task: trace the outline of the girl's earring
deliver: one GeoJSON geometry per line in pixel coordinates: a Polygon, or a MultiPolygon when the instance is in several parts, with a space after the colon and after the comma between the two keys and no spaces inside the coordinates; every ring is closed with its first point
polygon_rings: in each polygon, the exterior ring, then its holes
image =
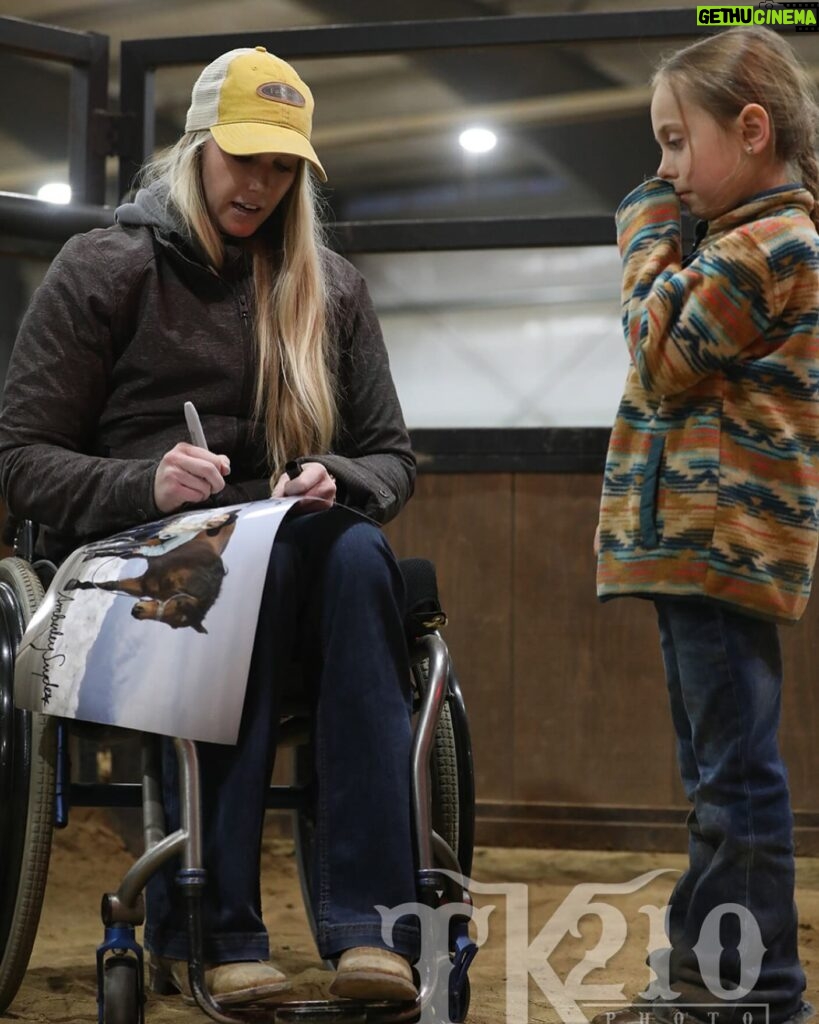
{"type": "Polygon", "coordinates": [[[746,146],[746,150],[748,154],[752,154],[753,152],[753,147],[751,143],[746,146]]]}

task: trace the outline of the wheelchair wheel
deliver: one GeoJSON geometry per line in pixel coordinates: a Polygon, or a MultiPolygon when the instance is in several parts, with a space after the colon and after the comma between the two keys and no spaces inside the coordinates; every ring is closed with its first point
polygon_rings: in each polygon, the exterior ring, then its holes
{"type": "Polygon", "coordinates": [[[432,802],[432,827],[456,854],[462,873],[467,877],[471,871],[474,842],[474,783],[471,744],[463,698],[456,678],[450,669],[446,699],[443,705],[436,733],[431,762],[432,802]]]}
{"type": "Polygon", "coordinates": [[[13,683],[15,654],[26,625],[43,598],[43,587],[29,563],[19,558],[7,558],[0,561],[0,862],[3,868],[0,878],[0,1013],[6,1009],[16,994],[27,968],[39,920],[45,888],[52,836],[56,755],[56,719],[15,708],[13,704],[13,683]]]}

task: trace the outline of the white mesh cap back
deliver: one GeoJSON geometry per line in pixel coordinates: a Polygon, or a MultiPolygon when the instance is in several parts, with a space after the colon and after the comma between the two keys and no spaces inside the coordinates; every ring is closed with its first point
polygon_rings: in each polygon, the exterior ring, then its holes
{"type": "Polygon", "coordinates": [[[224,53],[204,69],[193,87],[190,107],[187,113],[185,128],[185,132],[207,129],[217,122],[220,93],[229,66],[233,59],[239,56],[254,52],[253,48],[238,48],[224,53]]]}

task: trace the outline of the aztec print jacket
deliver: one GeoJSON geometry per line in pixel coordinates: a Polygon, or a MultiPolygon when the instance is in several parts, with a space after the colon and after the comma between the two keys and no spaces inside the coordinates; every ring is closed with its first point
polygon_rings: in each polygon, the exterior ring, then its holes
{"type": "Polygon", "coordinates": [[[819,239],[809,215],[815,200],[802,186],[790,185],[759,194],[710,223],[697,251],[682,261],[679,201],[669,183],[654,177],[628,195],[615,214],[623,266],[622,321],[632,361],[609,445],[601,504],[597,591],[601,600],[623,595],[694,595],[724,602],[746,613],[785,622],[798,621],[810,595],[819,521],[819,239]]]}

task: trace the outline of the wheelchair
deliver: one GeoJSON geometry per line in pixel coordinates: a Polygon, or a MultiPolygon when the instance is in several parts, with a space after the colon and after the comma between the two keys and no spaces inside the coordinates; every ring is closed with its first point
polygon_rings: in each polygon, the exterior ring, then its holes
{"type": "MultiPolygon", "coordinates": [[[[411,756],[412,800],[418,904],[433,911],[447,904],[448,949],[438,955],[445,968],[422,972],[416,1003],[392,1004],[339,1000],[303,1001],[225,1012],[206,989],[199,899],[207,878],[202,863],[196,743],[179,737],[173,740],[179,766],[181,828],[165,835],[158,736],[142,736],[142,783],[99,784],[70,782],[68,730],[94,735],[108,728],[54,718],[13,707],[14,656],[26,626],[42,600],[56,569],[51,562],[34,560],[33,527],[26,522],[17,533],[14,555],[0,560],[0,864],[0,1014],[11,1004],[22,982],[34,943],[45,890],[53,828],[67,826],[70,803],[97,806],[142,806],[145,851],[128,870],[117,890],[102,896],[103,941],[97,950],[98,1024],[143,1024],[145,1017],[143,954],[134,931],[144,920],[143,886],[169,857],[181,858],[177,880],[186,895],[190,954],[189,975],[194,1002],[215,1022],[322,1019],[410,1023],[434,1006],[456,1024],[467,1017],[470,994],[468,968],[478,948],[469,936],[471,898],[464,884],[471,870],[474,839],[474,786],[470,738],[463,699],[440,628],[447,621],[438,600],[434,566],[424,559],[401,560],[408,598],[405,616],[414,707],[414,737],[411,756]]],[[[304,707],[285,705],[278,748],[293,748],[293,784],[270,787],[266,806],[292,811],[296,856],[307,915],[315,938],[309,869],[315,829],[315,785],[309,714],[304,707]]]]}

